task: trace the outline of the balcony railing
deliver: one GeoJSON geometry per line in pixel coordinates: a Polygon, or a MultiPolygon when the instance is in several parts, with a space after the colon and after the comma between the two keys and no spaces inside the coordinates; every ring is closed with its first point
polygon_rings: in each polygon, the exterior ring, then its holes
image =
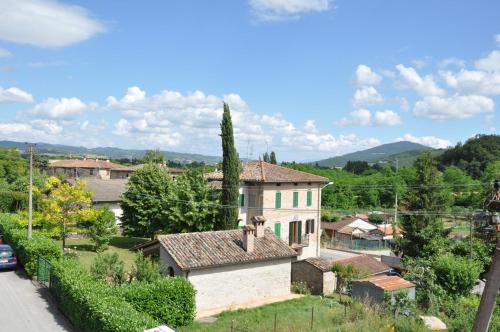
{"type": "Polygon", "coordinates": [[[300,240],[298,238],[297,240],[292,242],[291,245],[292,248],[296,249],[305,247],[309,246],[309,242],[310,234],[303,234],[300,240]]]}

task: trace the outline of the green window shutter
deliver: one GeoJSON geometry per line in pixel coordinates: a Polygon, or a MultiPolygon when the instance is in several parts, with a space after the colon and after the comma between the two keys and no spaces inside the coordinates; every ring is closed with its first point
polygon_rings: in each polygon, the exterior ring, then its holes
{"type": "Polygon", "coordinates": [[[293,240],[294,236],[293,231],[293,224],[295,223],[291,222],[289,224],[289,245],[293,244],[293,240]]]}
{"type": "Polygon", "coordinates": [[[293,208],[297,208],[298,206],[299,196],[298,198],[299,193],[297,192],[293,192],[293,208]]]}
{"type": "Polygon", "coordinates": [[[275,208],[279,209],[280,207],[281,209],[281,192],[276,192],[275,197],[275,208]]]}
{"type": "Polygon", "coordinates": [[[307,194],[307,206],[310,207],[312,206],[312,191],[308,191],[307,194]]]}
{"type": "Polygon", "coordinates": [[[281,224],[280,222],[276,222],[274,225],[274,232],[277,237],[280,237],[281,235],[281,224]]]}
{"type": "Polygon", "coordinates": [[[302,221],[298,221],[298,241],[299,245],[301,242],[302,236],[301,232],[302,234],[302,221]]]}
{"type": "Polygon", "coordinates": [[[239,203],[240,207],[244,207],[244,194],[240,194],[239,197],[239,203]]]}
{"type": "Polygon", "coordinates": [[[306,220],[306,226],[305,233],[308,234],[310,233],[310,220],[306,220]]]}

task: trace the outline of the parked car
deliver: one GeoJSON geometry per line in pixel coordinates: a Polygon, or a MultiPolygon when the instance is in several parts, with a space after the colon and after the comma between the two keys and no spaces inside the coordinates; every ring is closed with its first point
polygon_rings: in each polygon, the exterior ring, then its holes
{"type": "Polygon", "coordinates": [[[0,270],[3,269],[13,269],[17,268],[17,259],[16,255],[14,251],[10,245],[0,244],[0,270]]]}

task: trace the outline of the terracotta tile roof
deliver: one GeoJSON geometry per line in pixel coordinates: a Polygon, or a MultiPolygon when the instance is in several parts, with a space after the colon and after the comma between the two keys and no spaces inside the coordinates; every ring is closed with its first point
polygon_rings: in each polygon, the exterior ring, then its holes
{"type": "Polygon", "coordinates": [[[89,168],[112,169],[117,169],[124,168],[124,166],[107,161],[103,160],[87,159],[83,160],[77,159],[71,159],[69,160],[49,160],[49,164],[48,167],[69,168],[89,168]]]}
{"type": "Polygon", "coordinates": [[[385,264],[380,262],[374,258],[365,254],[361,254],[356,256],[338,259],[332,261],[332,264],[337,263],[344,265],[350,265],[354,267],[358,272],[364,274],[373,275],[383,273],[391,270],[391,268],[385,264]]]}
{"type": "MultiPolygon", "coordinates": [[[[267,182],[271,183],[280,182],[282,183],[287,182],[310,182],[321,183],[330,181],[327,178],[277,165],[268,163],[261,161],[252,161],[245,165],[240,175],[240,180],[250,182],[267,182]]],[[[206,174],[208,181],[217,180],[222,180],[223,176],[222,170],[206,174]]]]}
{"type": "Polygon", "coordinates": [[[332,261],[324,258],[318,257],[310,257],[303,260],[314,266],[320,270],[324,272],[327,272],[332,270],[332,261]]]}
{"type": "MultiPolygon", "coordinates": [[[[87,178],[82,181],[86,181],[86,191],[92,191],[92,201],[96,203],[103,202],[117,202],[121,201],[121,195],[126,191],[128,179],[116,179],[104,180],[96,178],[87,178]]],[[[76,183],[75,179],[68,179],[67,181],[71,183],[76,183]]]]}
{"type": "Polygon", "coordinates": [[[251,252],[247,252],[242,248],[243,230],[231,230],[187,233],[163,235],[158,236],[157,240],[162,246],[172,257],[179,267],[183,270],[199,269],[204,268],[226,265],[242,264],[259,261],[263,261],[284,258],[296,257],[297,253],[283,241],[276,237],[271,230],[265,229],[264,237],[254,238],[254,250],[251,252]]]}
{"type": "Polygon", "coordinates": [[[385,225],[383,224],[378,226],[378,230],[387,236],[389,235],[393,235],[395,230],[395,234],[399,234],[401,233],[401,229],[397,226],[393,227],[393,225],[391,224],[387,224],[385,225]]]}
{"type": "Polygon", "coordinates": [[[367,282],[372,284],[386,291],[391,291],[415,287],[414,284],[398,276],[393,276],[381,275],[362,279],[354,280],[354,282],[367,282]]]}

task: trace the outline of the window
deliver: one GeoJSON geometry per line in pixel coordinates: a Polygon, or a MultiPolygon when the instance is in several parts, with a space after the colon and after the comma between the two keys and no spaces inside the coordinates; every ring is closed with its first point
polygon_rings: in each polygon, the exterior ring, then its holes
{"type": "Polygon", "coordinates": [[[281,208],[281,192],[276,192],[275,197],[275,208],[277,209],[281,208]]]}
{"type": "Polygon", "coordinates": [[[281,224],[280,222],[276,222],[274,225],[274,232],[277,237],[281,237],[281,224]]]}
{"type": "Polygon", "coordinates": [[[293,208],[298,208],[299,197],[299,193],[297,192],[293,192],[293,208]]]}
{"type": "Polygon", "coordinates": [[[314,233],[315,229],[314,219],[308,219],[310,220],[306,220],[306,234],[310,234],[314,233]]]}
{"type": "Polygon", "coordinates": [[[307,207],[311,207],[312,205],[312,191],[307,191],[307,207]]]}
{"type": "Polygon", "coordinates": [[[90,169],[90,170],[89,174],[92,175],[94,175],[94,169],[90,169]]]}
{"type": "Polygon", "coordinates": [[[245,200],[244,194],[240,194],[239,197],[239,205],[240,207],[244,207],[244,198],[245,200]]]}
{"type": "Polygon", "coordinates": [[[253,208],[257,207],[257,194],[254,192],[255,190],[249,192],[248,204],[248,208],[253,208]]]}
{"type": "Polygon", "coordinates": [[[170,277],[174,277],[175,275],[175,273],[173,267],[169,266],[168,269],[168,274],[170,277]]]}
{"type": "Polygon", "coordinates": [[[302,221],[294,221],[289,223],[289,244],[299,244],[301,243],[302,235],[302,221]]]}

